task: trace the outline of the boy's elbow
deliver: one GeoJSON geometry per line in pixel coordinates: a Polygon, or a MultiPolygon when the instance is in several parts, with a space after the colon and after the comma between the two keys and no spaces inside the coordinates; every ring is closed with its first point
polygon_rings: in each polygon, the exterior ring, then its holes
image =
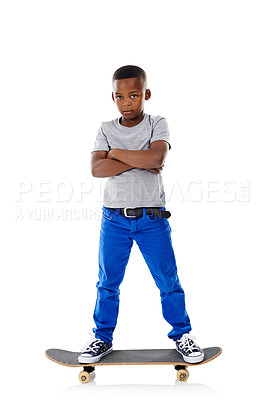
{"type": "Polygon", "coordinates": [[[150,149],[152,152],[152,162],[155,164],[150,168],[159,168],[163,166],[167,154],[168,148],[168,144],[164,141],[155,141],[151,144],[150,149]]]}
{"type": "Polygon", "coordinates": [[[97,165],[92,165],[91,168],[91,173],[93,177],[99,177],[99,173],[98,170],[97,165]]]}
{"type": "Polygon", "coordinates": [[[159,168],[163,165],[164,159],[163,155],[159,153],[157,155],[155,152],[155,156],[153,162],[153,167],[151,168],[159,168]]]}

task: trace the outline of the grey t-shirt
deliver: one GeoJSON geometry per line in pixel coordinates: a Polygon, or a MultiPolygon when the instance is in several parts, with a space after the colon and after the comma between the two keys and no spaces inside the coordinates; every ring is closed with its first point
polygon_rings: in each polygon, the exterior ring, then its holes
{"type": "MultiPolygon", "coordinates": [[[[161,173],[156,174],[144,169],[135,168],[115,176],[109,177],[105,185],[103,203],[105,207],[117,208],[132,207],[163,207],[165,204],[165,195],[161,173]]],[[[95,143],[92,152],[97,151],[108,151],[114,148],[129,150],[145,150],[150,148],[150,144],[157,140],[165,140],[171,149],[169,128],[165,118],[160,116],[152,116],[145,113],[143,120],[137,125],[133,127],[126,127],[120,124],[120,118],[107,122],[102,122],[100,127],[97,133],[95,143]]]]}

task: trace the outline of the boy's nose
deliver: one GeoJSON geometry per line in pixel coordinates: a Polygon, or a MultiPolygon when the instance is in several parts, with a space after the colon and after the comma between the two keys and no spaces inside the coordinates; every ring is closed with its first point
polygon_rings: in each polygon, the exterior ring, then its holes
{"type": "Polygon", "coordinates": [[[127,106],[131,105],[131,99],[125,99],[124,104],[123,102],[123,106],[127,106]]]}

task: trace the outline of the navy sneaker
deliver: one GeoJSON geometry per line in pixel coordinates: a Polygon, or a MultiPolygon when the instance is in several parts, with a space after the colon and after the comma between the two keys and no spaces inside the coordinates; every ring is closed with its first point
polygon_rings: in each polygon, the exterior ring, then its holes
{"type": "Polygon", "coordinates": [[[185,362],[190,363],[198,363],[204,360],[204,352],[198,345],[195,341],[194,342],[195,337],[189,334],[184,334],[181,338],[176,340],[176,350],[182,355],[185,362]]]}
{"type": "Polygon", "coordinates": [[[82,350],[83,351],[79,357],[78,358],[79,363],[93,363],[97,362],[104,356],[108,354],[113,350],[112,343],[105,343],[104,341],[95,338],[94,340],[85,346],[82,350]]]}

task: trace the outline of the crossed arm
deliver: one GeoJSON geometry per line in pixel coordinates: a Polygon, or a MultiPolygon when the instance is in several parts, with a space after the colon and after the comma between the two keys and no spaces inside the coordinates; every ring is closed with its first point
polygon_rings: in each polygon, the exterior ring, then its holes
{"type": "Polygon", "coordinates": [[[104,151],[97,151],[92,153],[91,162],[91,169],[93,177],[107,177],[114,176],[131,169],[136,168],[141,168],[157,174],[161,172],[168,150],[168,143],[162,140],[158,140],[153,142],[148,150],[131,150],[113,149],[108,152],[104,151]]]}

